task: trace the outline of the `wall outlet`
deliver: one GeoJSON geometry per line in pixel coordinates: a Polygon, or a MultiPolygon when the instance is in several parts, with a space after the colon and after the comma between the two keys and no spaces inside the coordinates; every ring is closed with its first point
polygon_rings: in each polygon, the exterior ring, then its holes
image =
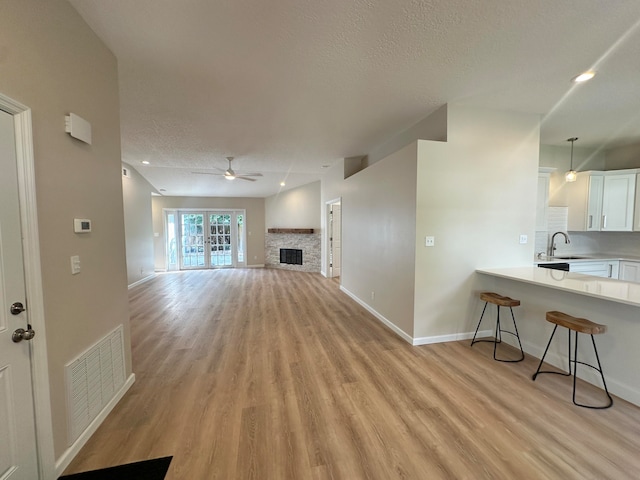
{"type": "Polygon", "coordinates": [[[435,244],[435,237],[433,236],[426,236],[425,239],[425,246],[428,247],[433,247],[435,244]]]}
{"type": "Polygon", "coordinates": [[[528,236],[524,234],[521,234],[519,238],[519,243],[522,244],[526,244],[528,241],[528,236]]]}

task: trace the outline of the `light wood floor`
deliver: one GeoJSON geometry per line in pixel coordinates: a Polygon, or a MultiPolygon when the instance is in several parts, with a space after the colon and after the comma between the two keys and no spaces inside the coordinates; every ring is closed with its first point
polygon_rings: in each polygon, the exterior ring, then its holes
{"type": "Polygon", "coordinates": [[[530,381],[538,362],[530,357],[516,365],[496,362],[490,358],[491,345],[459,342],[413,347],[405,343],[339,290],[339,285],[319,275],[267,269],[244,269],[183,272],[163,275],[130,290],[133,361],[136,383],[64,473],[71,473],[173,454],[167,480],[234,479],[284,480],[325,479],[426,479],[640,479],[640,409],[616,398],[612,409],[597,412],[572,405],[570,378],[547,374],[530,381]]]}

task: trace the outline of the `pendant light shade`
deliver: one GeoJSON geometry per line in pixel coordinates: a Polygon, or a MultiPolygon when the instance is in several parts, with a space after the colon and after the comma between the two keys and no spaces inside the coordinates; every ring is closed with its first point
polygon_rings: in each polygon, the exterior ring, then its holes
{"type": "Polygon", "coordinates": [[[577,178],[577,173],[573,168],[573,150],[574,142],[579,139],[577,138],[579,137],[573,137],[566,140],[571,142],[571,151],[570,170],[565,174],[565,178],[566,182],[575,182],[577,178]]]}

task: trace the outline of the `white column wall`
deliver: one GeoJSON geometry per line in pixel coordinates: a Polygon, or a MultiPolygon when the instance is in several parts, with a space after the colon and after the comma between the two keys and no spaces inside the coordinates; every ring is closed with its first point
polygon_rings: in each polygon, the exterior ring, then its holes
{"type": "Polygon", "coordinates": [[[539,119],[537,115],[504,112],[449,105],[449,119],[448,143],[418,141],[415,289],[415,323],[413,331],[414,344],[462,338],[475,328],[475,297],[479,288],[474,272],[475,268],[529,265],[533,263],[539,145],[539,119]],[[435,247],[425,247],[425,236],[435,236],[435,247]],[[528,235],[528,244],[519,244],[520,234],[528,235]]]}

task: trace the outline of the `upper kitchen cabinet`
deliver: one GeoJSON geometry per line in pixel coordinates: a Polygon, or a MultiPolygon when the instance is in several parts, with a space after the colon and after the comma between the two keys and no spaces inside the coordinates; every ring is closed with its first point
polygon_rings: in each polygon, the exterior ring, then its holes
{"type": "MultiPolygon", "coordinates": [[[[634,211],[640,215],[640,208],[635,209],[635,197],[637,177],[637,170],[589,171],[579,173],[576,182],[565,184],[568,191],[568,231],[632,231],[634,227],[634,211]]],[[[640,221],[636,221],[636,229],[640,229],[640,221]]]]}
{"type": "Polygon", "coordinates": [[[589,171],[579,172],[575,182],[564,184],[567,190],[568,220],[568,231],[600,231],[601,225],[603,195],[604,177],[603,172],[589,171]]]}
{"type": "Polygon", "coordinates": [[[602,207],[602,216],[601,231],[632,231],[633,227],[636,181],[636,174],[618,174],[614,172],[607,172],[604,178],[604,183],[602,207]]]}

